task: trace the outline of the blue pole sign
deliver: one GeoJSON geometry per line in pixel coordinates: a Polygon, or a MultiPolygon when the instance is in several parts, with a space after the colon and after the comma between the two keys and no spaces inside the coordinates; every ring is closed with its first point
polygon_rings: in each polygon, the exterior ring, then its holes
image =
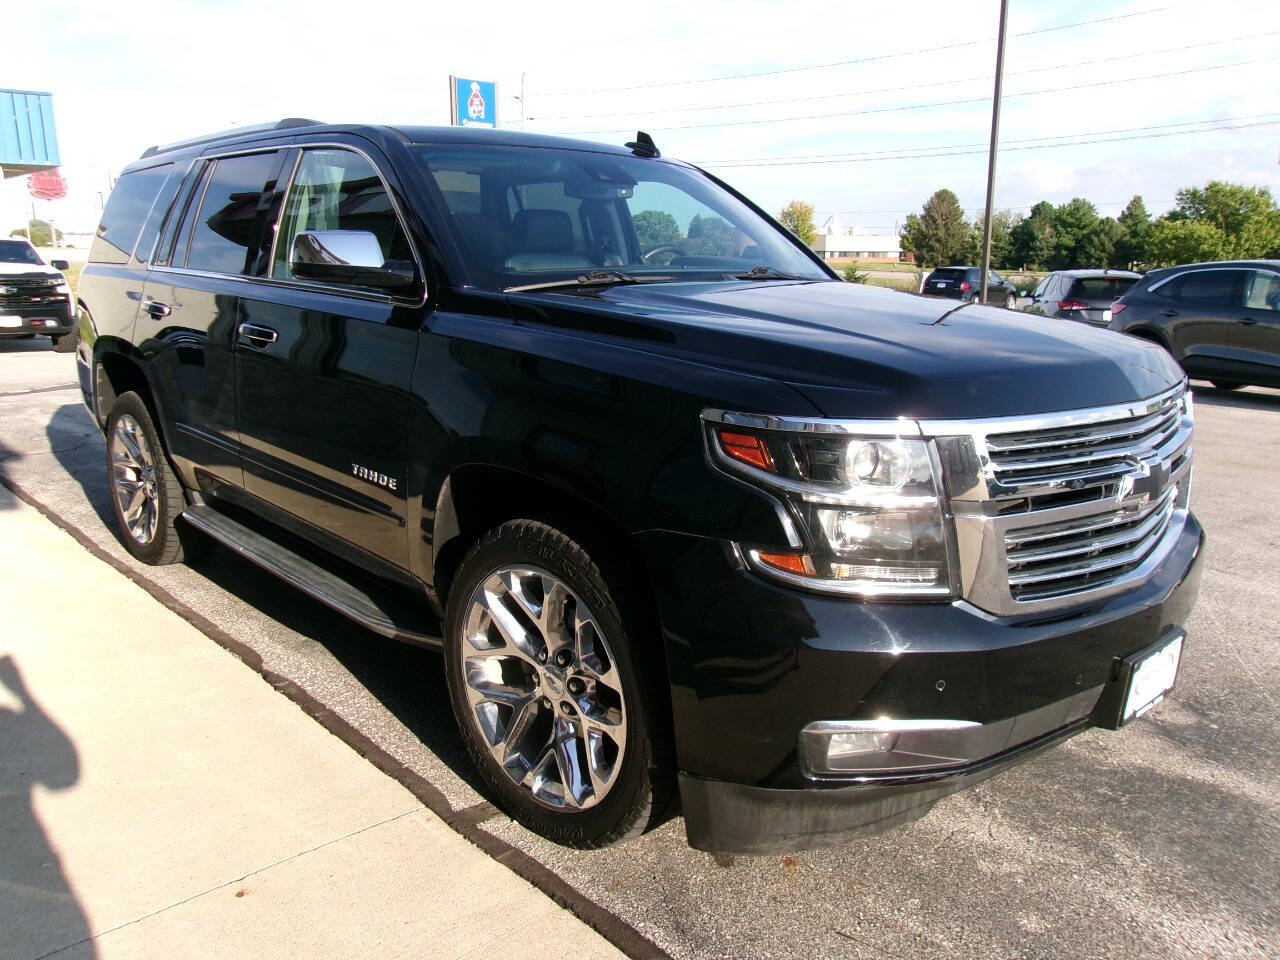
{"type": "Polygon", "coordinates": [[[477,126],[493,128],[497,126],[497,82],[473,80],[450,76],[451,112],[451,125],[464,126],[477,126]]]}

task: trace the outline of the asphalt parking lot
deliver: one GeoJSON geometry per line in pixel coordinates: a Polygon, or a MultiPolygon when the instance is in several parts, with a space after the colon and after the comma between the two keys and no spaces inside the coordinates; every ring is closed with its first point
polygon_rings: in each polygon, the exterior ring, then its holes
{"type": "MultiPolygon", "coordinates": [[[[481,828],[509,842],[674,957],[974,957],[1280,957],[1280,476],[1280,391],[1223,392],[1196,383],[1196,464],[1191,503],[1210,536],[1205,573],[1177,688],[1165,705],[1119,734],[1091,731],[979,787],[940,802],[931,814],[903,829],[826,851],[722,861],[687,848],[679,819],[628,846],[580,853],[547,844],[495,813],[481,828]]],[[[54,354],[45,339],[0,342],[0,475],[48,513],[260,655],[266,668],[287,678],[434,787],[456,811],[481,803],[452,722],[439,655],[368,634],[220,547],[191,567],[146,568],[134,563],[115,539],[105,478],[103,443],[78,397],[73,356],[54,354]]],[[[76,593],[52,571],[37,571],[32,579],[54,604],[76,593]]]]}

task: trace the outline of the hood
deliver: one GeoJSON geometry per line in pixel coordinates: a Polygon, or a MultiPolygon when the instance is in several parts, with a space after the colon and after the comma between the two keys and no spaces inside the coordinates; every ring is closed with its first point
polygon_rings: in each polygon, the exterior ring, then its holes
{"type": "Polygon", "coordinates": [[[782,381],[800,391],[828,417],[972,418],[1041,413],[1126,402],[1151,396],[1183,380],[1182,370],[1161,348],[1104,329],[987,306],[970,305],[837,281],[789,282],[732,282],[638,284],[608,288],[591,294],[542,293],[511,298],[517,317],[573,328],[580,335],[627,339],[636,347],[782,381]]]}
{"type": "Polygon", "coordinates": [[[40,276],[61,277],[61,272],[49,266],[19,263],[0,262],[0,277],[9,276],[30,276],[35,277],[40,276]]]}

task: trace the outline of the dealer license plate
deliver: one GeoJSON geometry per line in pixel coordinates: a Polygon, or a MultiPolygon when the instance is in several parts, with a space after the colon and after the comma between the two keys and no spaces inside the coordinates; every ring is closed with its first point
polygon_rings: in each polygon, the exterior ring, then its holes
{"type": "Polygon", "coordinates": [[[1121,724],[1141,716],[1162,701],[1166,693],[1174,686],[1179,666],[1181,652],[1185,635],[1180,633],[1156,648],[1135,664],[1132,671],[1121,717],[1121,724]]]}
{"type": "Polygon", "coordinates": [[[0,328],[14,328],[22,326],[22,318],[18,316],[0,316],[0,328]]]}
{"type": "Polygon", "coordinates": [[[1104,323],[1109,324],[1112,319],[1112,309],[1105,309],[1102,314],[1102,319],[1104,323]]]}

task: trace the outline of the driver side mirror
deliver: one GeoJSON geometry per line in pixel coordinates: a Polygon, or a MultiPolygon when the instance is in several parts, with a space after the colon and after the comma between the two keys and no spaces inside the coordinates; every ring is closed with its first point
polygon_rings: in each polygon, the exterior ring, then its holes
{"type": "Polygon", "coordinates": [[[54,259],[50,261],[50,265],[53,269],[61,271],[68,270],[70,265],[68,260],[63,259],[54,259]]]}
{"type": "Polygon", "coordinates": [[[413,286],[417,278],[413,264],[399,261],[386,261],[374,233],[362,230],[320,230],[301,232],[294,238],[289,258],[290,271],[295,278],[320,282],[363,287],[389,291],[403,291],[413,286]]]}

